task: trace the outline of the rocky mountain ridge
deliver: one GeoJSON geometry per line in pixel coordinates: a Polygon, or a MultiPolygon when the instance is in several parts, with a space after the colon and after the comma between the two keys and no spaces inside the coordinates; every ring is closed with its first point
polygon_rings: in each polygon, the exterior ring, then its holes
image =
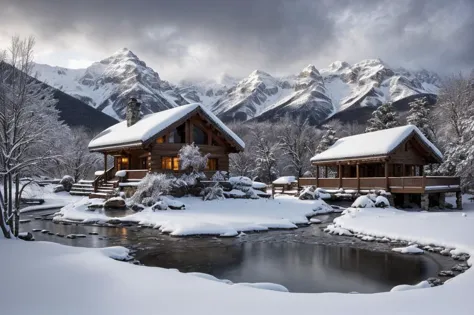
{"type": "Polygon", "coordinates": [[[156,71],[149,67],[132,52],[125,48],[85,69],[69,69],[38,64],[35,69],[39,79],[107,114],[119,120],[125,117],[126,102],[130,96],[142,99],[142,113],[147,114],[194,102],[200,102],[209,108],[224,121],[275,120],[284,115],[301,116],[307,117],[316,124],[348,110],[352,111],[358,108],[374,108],[388,101],[394,102],[420,95],[436,95],[440,85],[440,78],[436,73],[425,70],[411,71],[401,68],[392,68],[379,59],[365,59],[353,65],[343,61],[337,61],[318,71],[314,65],[308,65],[299,74],[282,77],[275,77],[261,70],[255,70],[248,76],[240,80],[227,75],[217,80],[184,80],[176,84],[163,80],[156,71]]]}

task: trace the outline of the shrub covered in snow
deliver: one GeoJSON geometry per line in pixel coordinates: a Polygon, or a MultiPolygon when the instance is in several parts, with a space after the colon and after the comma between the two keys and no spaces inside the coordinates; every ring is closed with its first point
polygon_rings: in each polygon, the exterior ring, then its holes
{"type": "Polygon", "coordinates": [[[200,151],[199,147],[193,143],[189,145],[184,145],[179,151],[178,155],[180,163],[181,170],[185,170],[191,172],[201,172],[207,165],[209,153],[203,156],[200,151]]]}
{"type": "Polygon", "coordinates": [[[238,187],[251,187],[253,183],[253,182],[249,177],[241,176],[237,176],[235,177],[231,177],[229,178],[229,182],[233,187],[238,189],[238,187]]]}
{"type": "Polygon", "coordinates": [[[315,186],[307,186],[309,187],[304,187],[299,196],[299,199],[304,200],[311,200],[318,199],[319,197],[319,195],[317,191],[315,186]]]}
{"type": "Polygon", "coordinates": [[[71,190],[74,183],[75,182],[72,176],[66,175],[61,179],[60,183],[64,188],[65,191],[69,192],[71,190]]]}
{"type": "Polygon", "coordinates": [[[225,181],[228,176],[228,173],[224,171],[217,171],[211,178],[212,181],[225,181]]]}
{"type": "Polygon", "coordinates": [[[167,177],[165,174],[147,174],[141,181],[137,187],[137,189],[133,196],[129,200],[131,205],[137,204],[141,204],[144,202],[150,203],[152,201],[156,201],[161,194],[166,194],[170,191],[172,179],[167,177]]]}
{"type": "Polygon", "coordinates": [[[381,208],[385,208],[390,206],[390,204],[387,198],[383,196],[377,196],[375,202],[375,206],[381,208]]]}
{"type": "Polygon", "coordinates": [[[224,193],[223,189],[220,185],[216,183],[214,186],[204,188],[203,193],[202,191],[203,199],[203,200],[207,200],[224,199],[224,193]]]}
{"type": "Polygon", "coordinates": [[[205,174],[201,172],[192,172],[188,174],[183,174],[180,178],[180,180],[187,184],[185,185],[191,186],[196,185],[199,179],[200,180],[205,180],[206,178],[205,174]]]}
{"type": "Polygon", "coordinates": [[[357,198],[351,206],[351,207],[358,208],[371,208],[375,207],[375,205],[373,201],[367,196],[361,196],[357,198]]]}

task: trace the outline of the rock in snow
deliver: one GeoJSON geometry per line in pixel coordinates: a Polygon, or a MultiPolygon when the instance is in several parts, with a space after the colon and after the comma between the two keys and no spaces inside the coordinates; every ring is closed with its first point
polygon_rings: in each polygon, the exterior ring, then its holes
{"type": "Polygon", "coordinates": [[[401,253],[406,254],[422,254],[425,252],[421,249],[417,247],[419,246],[415,245],[410,245],[410,246],[398,248],[392,248],[392,251],[401,253]]]}

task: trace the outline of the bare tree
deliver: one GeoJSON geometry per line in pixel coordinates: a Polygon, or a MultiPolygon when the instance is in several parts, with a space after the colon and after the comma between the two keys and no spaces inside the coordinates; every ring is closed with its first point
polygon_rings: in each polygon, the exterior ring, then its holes
{"type": "Polygon", "coordinates": [[[37,170],[43,167],[45,162],[58,157],[52,144],[56,134],[68,129],[59,121],[59,112],[55,107],[56,101],[53,97],[53,90],[31,77],[33,62],[33,49],[35,42],[32,37],[22,41],[19,37],[13,37],[10,48],[5,54],[6,58],[0,65],[0,175],[3,179],[4,189],[2,198],[4,210],[0,224],[5,224],[9,227],[1,227],[5,237],[17,236],[19,231],[19,178],[23,174],[37,170]]]}
{"type": "Polygon", "coordinates": [[[229,156],[229,166],[231,175],[236,176],[240,176],[253,177],[253,172],[255,168],[254,158],[246,151],[237,153],[231,154],[229,156]]]}
{"type": "Polygon", "coordinates": [[[287,116],[282,120],[278,129],[280,144],[281,149],[288,159],[289,164],[288,166],[294,170],[298,177],[303,176],[303,173],[310,168],[310,160],[312,152],[309,148],[313,147],[314,139],[311,131],[313,128],[309,125],[309,121],[299,118],[295,120],[287,116]]]}
{"type": "Polygon", "coordinates": [[[263,181],[270,182],[277,176],[277,170],[276,168],[277,162],[276,158],[279,147],[279,143],[275,141],[272,141],[272,135],[275,133],[271,124],[266,125],[264,124],[253,124],[251,132],[251,136],[253,149],[252,154],[255,160],[255,166],[256,164],[255,172],[263,181]]]}

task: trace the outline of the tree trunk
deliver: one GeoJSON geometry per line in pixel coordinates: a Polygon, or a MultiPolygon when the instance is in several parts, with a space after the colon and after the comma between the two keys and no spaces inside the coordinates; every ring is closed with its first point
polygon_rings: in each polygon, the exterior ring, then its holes
{"type": "Polygon", "coordinates": [[[20,187],[19,174],[15,174],[15,200],[14,219],[14,228],[13,232],[15,237],[18,237],[19,231],[20,211],[20,187]]]}
{"type": "Polygon", "coordinates": [[[4,215],[6,214],[5,209],[5,205],[3,197],[0,192],[0,228],[2,231],[5,238],[11,238],[11,235],[8,228],[7,224],[6,224],[4,215]]]}
{"type": "Polygon", "coordinates": [[[10,227],[10,231],[13,231],[13,222],[12,218],[13,208],[13,201],[12,203],[13,197],[12,193],[13,185],[12,180],[12,176],[10,173],[6,176],[8,176],[8,206],[7,215],[8,213],[7,221],[8,219],[7,223],[10,227]]]}

